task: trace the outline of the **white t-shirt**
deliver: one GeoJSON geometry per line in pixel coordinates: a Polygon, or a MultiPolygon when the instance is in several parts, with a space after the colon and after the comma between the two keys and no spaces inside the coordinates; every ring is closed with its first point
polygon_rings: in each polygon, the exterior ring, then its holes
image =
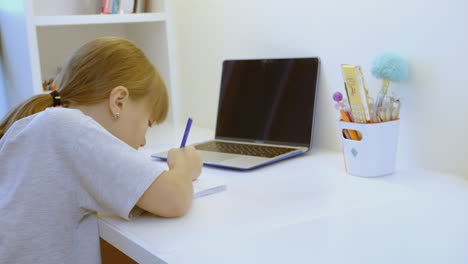
{"type": "Polygon", "coordinates": [[[135,205],[139,198],[164,170],[150,159],[115,137],[95,121],[78,110],[62,108],[49,108],[44,111],[17,121],[9,129],[0,141],[0,263],[61,263],[101,263],[100,254],[97,212],[117,215],[128,220],[135,213],[142,212],[135,205]]]}

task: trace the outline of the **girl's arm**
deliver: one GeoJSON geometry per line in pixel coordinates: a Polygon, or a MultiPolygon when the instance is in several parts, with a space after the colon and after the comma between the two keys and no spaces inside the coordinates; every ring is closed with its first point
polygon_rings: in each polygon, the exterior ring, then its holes
{"type": "Polygon", "coordinates": [[[137,203],[138,207],[153,214],[165,217],[179,217],[185,215],[191,205],[193,197],[193,190],[192,181],[196,179],[201,173],[202,163],[200,155],[193,147],[189,146],[181,149],[173,149],[169,151],[168,158],[169,171],[163,172],[150,186],[141,197],[137,203]]]}

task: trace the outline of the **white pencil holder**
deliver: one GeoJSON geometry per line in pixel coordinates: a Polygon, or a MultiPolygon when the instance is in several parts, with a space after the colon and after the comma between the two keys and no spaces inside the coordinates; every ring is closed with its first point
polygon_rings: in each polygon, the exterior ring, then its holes
{"type": "Polygon", "coordinates": [[[399,120],[387,121],[389,122],[360,124],[340,121],[340,133],[343,140],[343,149],[346,171],[352,175],[364,177],[375,177],[394,173],[398,138],[399,120]],[[343,135],[343,129],[359,131],[362,139],[358,140],[346,139],[343,135]]]}

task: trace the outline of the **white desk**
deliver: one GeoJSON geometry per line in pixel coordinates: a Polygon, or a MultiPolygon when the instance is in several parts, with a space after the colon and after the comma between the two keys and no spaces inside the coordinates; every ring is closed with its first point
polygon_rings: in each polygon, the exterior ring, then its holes
{"type": "MultiPolygon", "coordinates": [[[[226,182],[228,186],[228,191],[194,200],[192,208],[186,216],[176,219],[163,219],[152,216],[143,216],[130,222],[116,218],[101,218],[99,225],[101,237],[140,263],[288,263],[468,263],[468,182],[456,176],[422,170],[400,171],[393,175],[377,178],[361,178],[348,175],[344,172],[342,154],[326,151],[314,151],[307,154],[251,171],[242,172],[205,167],[202,172],[226,182]]],[[[182,131],[177,131],[167,145],[150,144],[144,151],[149,153],[171,146],[177,146],[182,131]]],[[[212,133],[199,129],[190,136],[192,142],[210,137],[212,133]]]]}

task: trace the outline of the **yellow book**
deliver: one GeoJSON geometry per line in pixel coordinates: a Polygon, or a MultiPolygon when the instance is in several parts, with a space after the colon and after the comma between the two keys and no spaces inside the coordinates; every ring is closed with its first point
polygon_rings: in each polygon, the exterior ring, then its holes
{"type": "Polygon", "coordinates": [[[367,123],[367,119],[368,120],[372,119],[370,117],[368,103],[368,92],[365,86],[364,80],[361,68],[360,66],[350,65],[342,65],[342,72],[351,113],[350,113],[353,119],[353,122],[362,123],[367,123]]]}

